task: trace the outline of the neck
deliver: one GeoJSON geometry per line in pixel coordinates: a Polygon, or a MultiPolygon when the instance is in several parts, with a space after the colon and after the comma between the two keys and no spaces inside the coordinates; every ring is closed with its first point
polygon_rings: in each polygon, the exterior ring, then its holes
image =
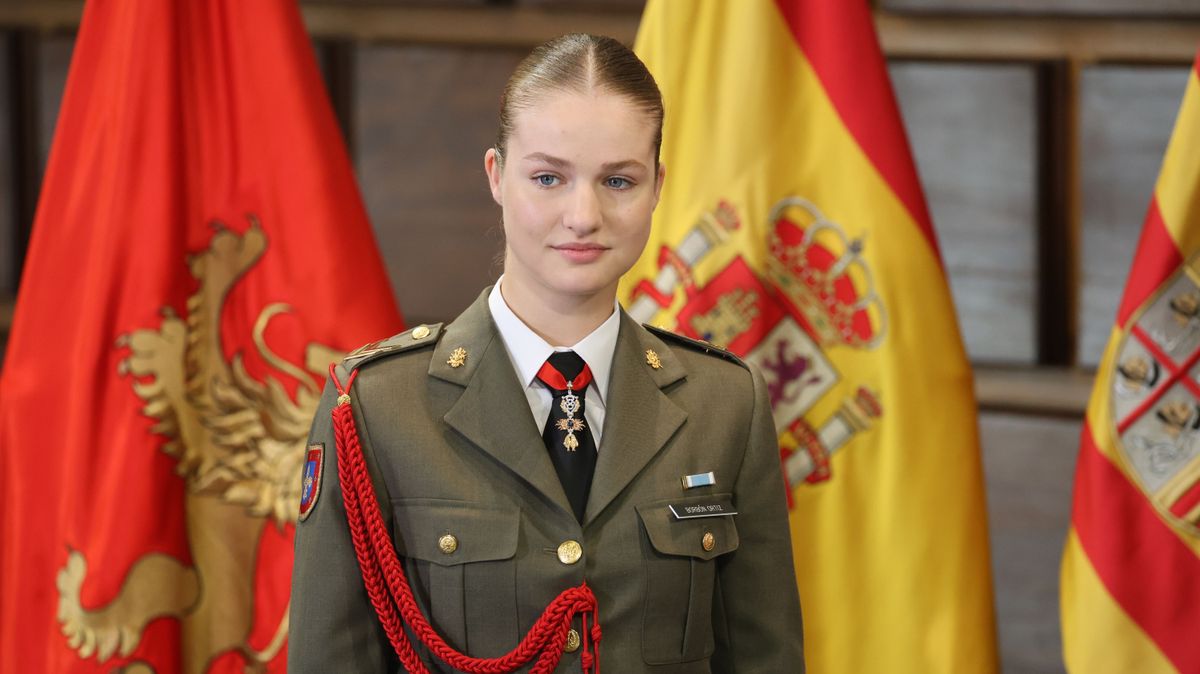
{"type": "Polygon", "coordinates": [[[572,346],[591,333],[612,315],[616,289],[616,285],[590,296],[564,296],[522,283],[518,279],[505,276],[501,284],[501,295],[508,307],[534,332],[552,346],[572,346]]]}

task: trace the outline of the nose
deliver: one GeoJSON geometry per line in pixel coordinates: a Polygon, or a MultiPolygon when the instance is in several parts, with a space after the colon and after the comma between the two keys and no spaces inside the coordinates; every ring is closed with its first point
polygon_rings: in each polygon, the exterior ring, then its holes
{"type": "Polygon", "coordinates": [[[602,219],[601,212],[600,196],[596,192],[596,188],[582,184],[577,186],[572,195],[563,217],[563,225],[579,236],[590,234],[599,228],[602,219]]]}

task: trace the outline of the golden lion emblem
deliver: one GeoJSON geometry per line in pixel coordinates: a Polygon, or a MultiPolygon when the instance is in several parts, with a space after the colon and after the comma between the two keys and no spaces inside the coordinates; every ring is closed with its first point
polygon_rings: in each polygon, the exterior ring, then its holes
{"type": "MultiPolygon", "coordinates": [[[[181,620],[183,672],[204,672],[215,657],[232,650],[242,655],[248,671],[259,670],[279,653],[287,634],[286,610],[270,644],[259,652],[246,642],[253,625],[255,559],[260,536],[269,519],[280,529],[296,519],[305,439],[321,394],[309,372],[319,375],[342,354],[319,344],[307,345],[304,369],[278,358],[265,344],[264,333],[270,318],[290,310],[285,304],[271,304],[262,310],[253,328],[253,344],[266,363],[300,381],[294,402],[276,377],[260,382],[248,375],[240,353],[225,361],[220,332],[221,312],[230,289],[264,254],[268,241],[255,216],[249,216],[250,229],[240,235],[218,223],[208,249],[188,259],[189,269],[200,286],[188,299],[186,320],[165,306],[160,329],[141,329],[120,337],[116,345],[129,351],[118,367],[119,375],[133,377],[132,388],[144,402],[143,412],[158,421],[152,430],[167,439],[162,450],[178,460],[177,473],[185,480],[188,535],[192,567],[164,553],[144,554],[130,569],[117,596],[104,607],[82,607],[79,596],[89,562],[82,552],[72,550],[56,581],[59,593],[58,619],[71,647],[83,658],[95,656],[100,663],[117,654],[125,658],[135,651],[147,623],[162,616],[181,620]]],[[[124,672],[154,672],[148,663],[134,662],[124,672]]]]}

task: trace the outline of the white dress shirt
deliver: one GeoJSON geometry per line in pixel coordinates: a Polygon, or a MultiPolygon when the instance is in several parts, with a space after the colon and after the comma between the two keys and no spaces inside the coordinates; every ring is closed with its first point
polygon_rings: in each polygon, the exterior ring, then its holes
{"type": "Polygon", "coordinates": [[[614,311],[607,320],[572,347],[552,347],[517,316],[507,304],[501,293],[502,276],[493,287],[488,299],[489,309],[525,394],[538,429],[543,430],[550,413],[552,395],[549,389],[536,378],[537,372],[554,351],[573,351],[583,359],[592,372],[593,381],[587,386],[584,399],[584,414],[596,446],[600,449],[605,410],[605,403],[619,328],[619,306],[614,299],[614,311]]]}

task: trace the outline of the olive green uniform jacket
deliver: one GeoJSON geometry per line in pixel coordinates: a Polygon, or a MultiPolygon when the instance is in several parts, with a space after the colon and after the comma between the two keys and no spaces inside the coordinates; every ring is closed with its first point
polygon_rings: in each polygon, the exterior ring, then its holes
{"type": "MultiPolygon", "coordinates": [[[[355,420],[383,512],[424,614],[451,645],[473,657],[496,657],[511,650],[561,590],[587,582],[596,595],[603,636],[599,648],[601,670],[610,674],[723,672],[781,674],[803,671],[801,618],[790,544],[783,480],[766,386],[760,374],[714,348],[666,333],[660,337],[622,314],[606,405],[605,423],[584,523],[577,522],[549,458],[520,383],[489,313],[486,292],[445,330],[435,325],[423,340],[405,332],[344,362],[339,377],[344,384],[349,370],[359,369],[351,393],[355,420]],[[718,505],[735,514],[677,520],[671,507],[718,505]],[[580,543],[584,554],[573,564],[560,561],[558,546],[569,539],[580,543]],[[713,471],[714,485],[684,490],[682,477],[713,471]],[[452,554],[444,552],[438,541],[448,533],[458,542],[452,554]],[[448,362],[459,347],[467,356],[457,368],[448,362]]],[[[336,392],[327,385],[309,440],[325,447],[317,503],[297,527],[289,638],[289,672],[380,672],[401,670],[367,597],[346,525],[331,418],[336,392]]],[[[557,672],[581,672],[580,652],[565,653],[557,672]]],[[[436,662],[431,671],[451,671],[436,662]]]]}

